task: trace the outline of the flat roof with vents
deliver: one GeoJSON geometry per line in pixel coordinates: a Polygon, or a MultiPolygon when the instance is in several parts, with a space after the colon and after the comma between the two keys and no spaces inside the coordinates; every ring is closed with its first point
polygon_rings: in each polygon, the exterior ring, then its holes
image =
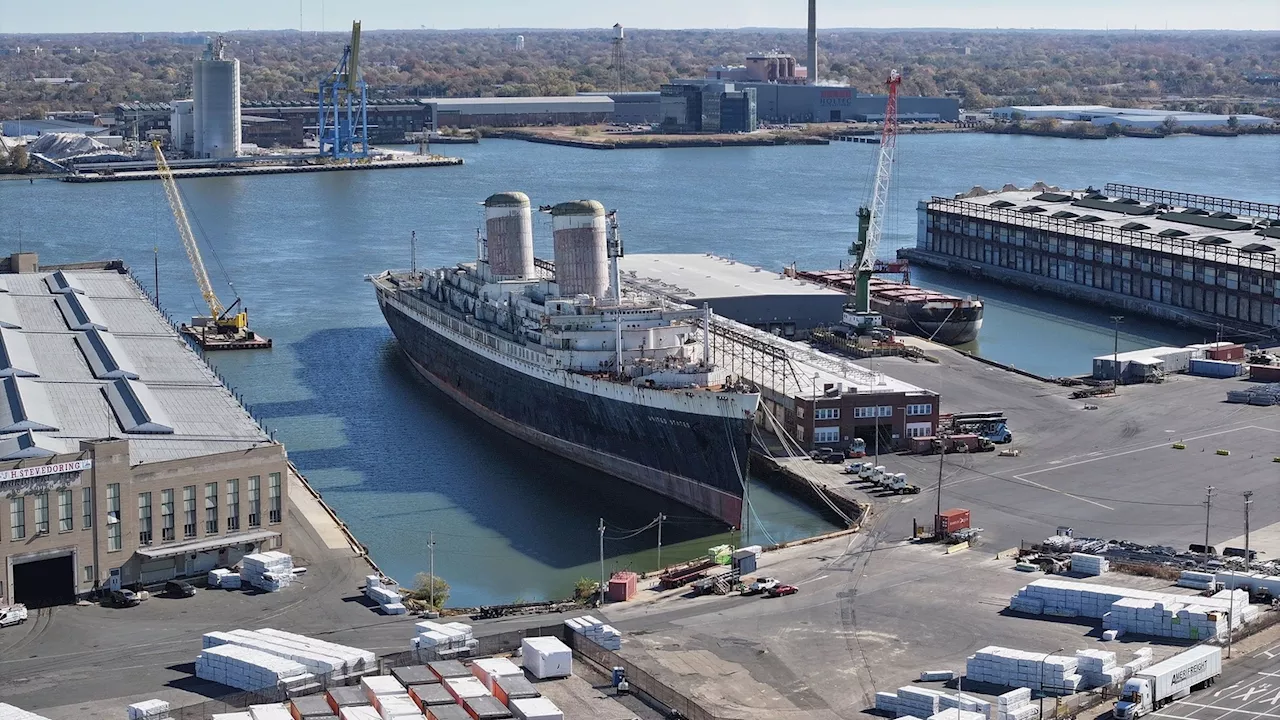
{"type": "Polygon", "coordinates": [[[54,267],[42,272],[0,275],[4,288],[0,293],[0,324],[0,342],[0,460],[43,457],[75,451],[81,441],[111,436],[129,439],[131,463],[138,464],[193,458],[274,444],[209,367],[179,335],[134,282],[114,264],[79,264],[69,269],[54,267]]]}
{"type": "MultiPolygon", "coordinates": [[[[1149,200],[1149,195],[1111,196],[1092,189],[1046,193],[1043,189],[1020,189],[1010,185],[1001,190],[987,193],[978,188],[950,198],[936,197],[923,204],[922,211],[988,221],[1014,228],[1053,230],[1067,237],[1122,246],[1158,247],[1159,252],[1196,260],[1211,261],[1224,266],[1275,272],[1280,268],[1280,253],[1249,247],[1255,245],[1280,246],[1280,224],[1280,206],[1210,197],[1207,209],[1178,205],[1201,197],[1175,193],[1149,200]],[[1045,214],[1034,211],[1048,201],[1045,194],[1066,195],[1076,197],[1068,207],[1049,205],[1045,214]]],[[[1125,186],[1107,186],[1109,193],[1125,192],[1125,186]]]]}

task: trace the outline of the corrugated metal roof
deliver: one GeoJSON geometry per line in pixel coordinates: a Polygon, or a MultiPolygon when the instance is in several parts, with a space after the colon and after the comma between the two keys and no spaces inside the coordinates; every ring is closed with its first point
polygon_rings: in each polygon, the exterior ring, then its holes
{"type": "Polygon", "coordinates": [[[0,378],[0,391],[4,401],[0,403],[0,434],[25,431],[37,431],[46,432],[59,430],[57,418],[43,384],[27,378],[17,377],[0,378]]]}
{"type": "Polygon", "coordinates": [[[100,379],[138,379],[139,375],[132,362],[115,337],[109,333],[101,332],[94,328],[76,335],[76,343],[80,348],[89,364],[94,377],[100,379]]]}
{"type": "Polygon", "coordinates": [[[131,461],[136,465],[260,447],[271,442],[268,436],[159,313],[129,276],[111,270],[77,270],[71,273],[85,293],[52,294],[46,280],[50,273],[4,275],[12,301],[21,329],[0,329],[0,348],[26,345],[40,375],[18,384],[22,418],[56,418],[57,430],[32,436],[29,431],[0,432],[0,457],[38,457],[76,450],[79,440],[113,436],[129,438],[131,461]],[[72,302],[82,311],[87,300],[90,311],[113,330],[71,331],[57,302],[72,302]],[[116,374],[125,369],[139,380],[100,379],[96,373],[116,374]],[[33,411],[36,393],[44,393],[38,404],[47,410],[33,411]],[[40,388],[28,394],[27,384],[40,388]]]}
{"type": "Polygon", "coordinates": [[[8,328],[12,329],[21,327],[21,319],[14,301],[13,297],[6,293],[0,293],[0,328],[8,328]]]}
{"type": "Polygon", "coordinates": [[[104,387],[109,402],[125,433],[164,434],[172,434],[174,430],[172,424],[147,386],[134,380],[121,378],[104,387]]]}
{"type": "Polygon", "coordinates": [[[110,328],[91,298],[73,292],[57,295],[55,302],[65,321],[68,328],[75,330],[86,330],[95,329],[105,331],[110,328]]]}
{"type": "Polygon", "coordinates": [[[9,376],[32,377],[39,375],[38,367],[25,335],[11,328],[0,327],[0,376],[9,376]]]}
{"type": "Polygon", "coordinates": [[[470,114],[515,114],[538,113],[578,113],[585,112],[606,113],[614,111],[614,102],[611,98],[594,96],[561,96],[559,97],[502,97],[480,98],[451,98],[425,99],[424,103],[435,107],[436,112],[464,112],[470,114]]]}

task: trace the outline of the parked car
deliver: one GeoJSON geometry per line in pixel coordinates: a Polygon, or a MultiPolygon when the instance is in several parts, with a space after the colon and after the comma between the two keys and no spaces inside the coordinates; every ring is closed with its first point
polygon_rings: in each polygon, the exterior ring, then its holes
{"type": "Polygon", "coordinates": [[[24,604],[18,604],[6,607],[0,607],[0,627],[7,627],[5,626],[20,624],[26,621],[28,617],[28,611],[24,604]]]}
{"type": "Polygon", "coordinates": [[[794,594],[798,592],[798,587],[793,585],[781,584],[777,584],[766,591],[767,597],[779,597],[794,594]]]}
{"type": "Polygon", "coordinates": [[[164,593],[170,597],[193,597],[196,593],[196,588],[188,582],[183,580],[172,580],[167,582],[164,587],[164,593]]]}
{"type": "Polygon", "coordinates": [[[104,599],[104,604],[110,607],[120,608],[137,606],[140,602],[140,598],[136,592],[127,589],[109,591],[104,599]]]}
{"type": "Polygon", "coordinates": [[[747,586],[745,594],[758,594],[767,591],[780,584],[776,578],[768,577],[760,577],[747,586]]]}

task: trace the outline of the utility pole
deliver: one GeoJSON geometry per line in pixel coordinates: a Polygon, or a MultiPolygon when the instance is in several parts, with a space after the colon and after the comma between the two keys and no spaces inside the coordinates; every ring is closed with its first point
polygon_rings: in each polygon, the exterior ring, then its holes
{"type": "Polygon", "coordinates": [[[1209,540],[1210,518],[1210,512],[1214,486],[1208,486],[1206,489],[1206,498],[1205,503],[1206,509],[1205,530],[1204,543],[1205,553],[1209,555],[1209,540]]]}
{"type": "Polygon", "coordinates": [[[657,563],[659,572],[663,569],[661,558],[662,546],[662,525],[666,518],[665,514],[659,513],[657,520],[658,524],[657,543],[657,563]]]}
{"type": "Polygon", "coordinates": [[[435,612],[436,607],[434,603],[434,588],[436,584],[436,578],[434,570],[434,531],[430,531],[429,536],[429,541],[428,545],[430,552],[430,573],[431,579],[429,587],[429,595],[432,611],[435,612]]]}
{"type": "Polygon", "coordinates": [[[158,246],[153,246],[154,264],[154,279],[155,301],[158,310],[160,306],[159,277],[158,270],[158,246]]]}
{"type": "Polygon", "coordinates": [[[603,606],[605,599],[605,576],[604,553],[604,537],[605,525],[601,517],[598,528],[599,536],[600,568],[600,589],[599,606],[603,606]]]}
{"type": "Polygon", "coordinates": [[[1118,387],[1120,383],[1120,368],[1118,364],[1118,333],[1120,324],[1124,321],[1124,316],[1118,315],[1114,315],[1110,317],[1115,327],[1113,354],[1113,375],[1114,385],[1113,392],[1118,392],[1118,387]]]}
{"type": "Polygon", "coordinates": [[[934,527],[935,535],[940,538],[942,530],[941,525],[941,514],[942,506],[941,497],[943,481],[944,467],[944,461],[946,452],[946,448],[949,437],[945,435],[940,434],[938,438],[941,442],[938,481],[936,496],[936,509],[934,521],[934,527]]]}
{"type": "Polygon", "coordinates": [[[417,274],[416,269],[416,229],[411,232],[411,276],[415,278],[417,274]]]}
{"type": "Polygon", "coordinates": [[[1244,501],[1244,541],[1245,559],[1246,571],[1251,567],[1250,544],[1249,536],[1250,532],[1249,512],[1252,502],[1251,498],[1254,491],[1246,491],[1243,493],[1244,501]]]}

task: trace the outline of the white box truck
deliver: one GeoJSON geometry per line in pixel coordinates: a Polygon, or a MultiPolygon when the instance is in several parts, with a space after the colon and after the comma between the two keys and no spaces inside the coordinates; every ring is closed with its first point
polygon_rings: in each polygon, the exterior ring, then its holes
{"type": "Polygon", "coordinates": [[[1221,648],[1211,646],[1198,646],[1140,671],[1124,684],[1120,698],[1113,708],[1113,717],[1119,720],[1133,720],[1162,707],[1171,701],[1185,697],[1193,691],[1213,684],[1222,673],[1221,648]]]}

